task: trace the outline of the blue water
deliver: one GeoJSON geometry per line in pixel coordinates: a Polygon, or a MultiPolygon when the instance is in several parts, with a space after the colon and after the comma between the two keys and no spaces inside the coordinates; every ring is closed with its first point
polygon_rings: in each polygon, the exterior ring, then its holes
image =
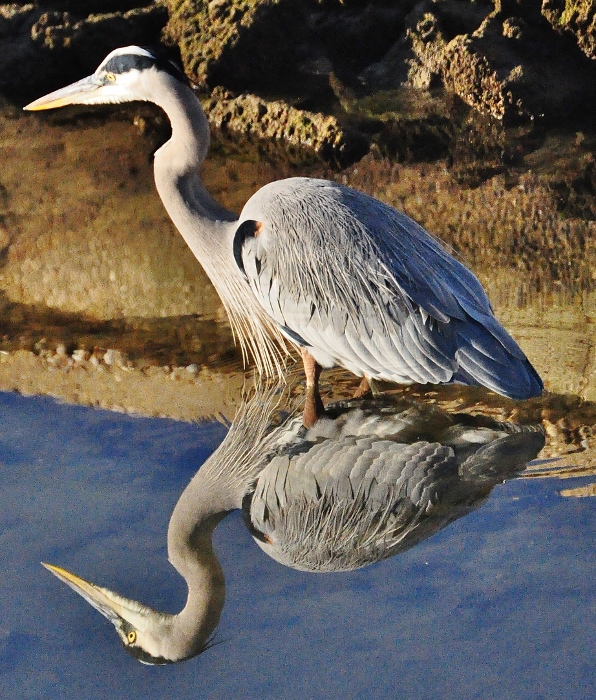
{"type": "MultiPolygon", "coordinates": [[[[2,472],[2,503],[0,507],[0,697],[8,699],[221,698],[289,699],[294,698],[559,698],[584,700],[596,696],[594,662],[596,643],[596,498],[561,498],[562,482],[555,479],[512,480],[494,489],[486,505],[406,553],[354,573],[316,575],[297,572],[278,565],[258,549],[235,513],[216,529],[215,544],[227,577],[227,600],[214,647],[195,659],[174,666],[144,667],[125,653],[110,623],[39,565],[41,560],[60,565],[92,581],[170,613],[182,607],[185,588],[167,561],[165,538],[170,512],[193,473],[223,438],[225,430],[218,422],[197,425],[128,416],[0,393],[0,460],[2,472]]],[[[564,488],[582,485],[587,479],[565,480],[564,488]]]]}

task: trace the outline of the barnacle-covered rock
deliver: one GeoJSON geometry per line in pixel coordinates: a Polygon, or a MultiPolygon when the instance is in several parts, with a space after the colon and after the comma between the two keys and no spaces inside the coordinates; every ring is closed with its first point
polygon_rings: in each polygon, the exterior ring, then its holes
{"type": "Polygon", "coordinates": [[[143,8],[135,8],[123,13],[92,14],[83,19],[79,20],[68,12],[45,12],[31,28],[31,38],[36,44],[51,49],[69,49],[73,51],[82,66],[89,64],[88,70],[93,70],[102,59],[113,49],[126,44],[142,43],[149,37],[157,38],[166,18],[164,7],[155,6],[143,8]]]}
{"type": "Polygon", "coordinates": [[[518,3],[495,1],[494,8],[473,31],[451,35],[454,27],[464,27],[464,21],[455,22],[449,10],[454,3],[422,3],[411,16],[407,32],[408,47],[415,58],[409,61],[407,83],[417,87],[430,87],[435,79],[472,107],[484,113],[505,121],[528,120],[544,117],[556,117],[581,107],[594,92],[594,72],[583,64],[580,56],[568,50],[569,45],[550,30],[533,3],[522,9],[518,3]],[[511,15],[515,9],[520,15],[511,15]]]}
{"type": "Polygon", "coordinates": [[[277,83],[295,70],[297,47],[303,37],[304,17],[302,5],[294,0],[167,0],[169,20],[164,33],[165,40],[179,46],[185,70],[192,80],[202,86],[224,85],[229,88],[244,89],[248,86],[266,87],[277,83]]]}

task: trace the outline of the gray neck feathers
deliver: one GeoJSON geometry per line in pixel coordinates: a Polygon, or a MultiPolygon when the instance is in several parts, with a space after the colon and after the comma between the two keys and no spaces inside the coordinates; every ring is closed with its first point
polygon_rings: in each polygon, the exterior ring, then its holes
{"type": "Polygon", "coordinates": [[[203,649],[217,626],[225,602],[225,583],[223,571],[213,549],[211,540],[213,529],[227,512],[222,505],[210,499],[213,490],[202,484],[197,475],[181,496],[172,515],[168,530],[168,553],[170,561],[187,582],[188,592],[186,604],[182,611],[172,618],[171,635],[181,657],[194,655],[203,649]]]}
{"type": "Polygon", "coordinates": [[[210,231],[214,221],[229,222],[235,221],[237,217],[214,200],[204,187],[199,176],[199,170],[208,152],[210,141],[209,123],[199,101],[189,88],[170,76],[161,74],[161,79],[167,81],[167,89],[155,90],[159,97],[156,102],[166,113],[171,123],[172,133],[170,140],[161,147],[155,154],[154,166],[157,189],[170,215],[186,239],[188,222],[187,217],[191,213],[195,224],[204,219],[210,231]]]}
{"type": "Polygon", "coordinates": [[[161,79],[168,81],[167,89],[156,91],[160,96],[158,104],[166,113],[172,124],[172,137],[155,154],[154,167],[157,190],[170,217],[211,280],[227,312],[232,329],[241,346],[246,360],[248,355],[253,357],[261,373],[281,376],[284,364],[285,342],[281,333],[252,294],[233,257],[233,238],[238,222],[237,217],[214,200],[204,187],[198,172],[209,147],[209,124],[200,103],[189,88],[166,74],[161,79]]]}

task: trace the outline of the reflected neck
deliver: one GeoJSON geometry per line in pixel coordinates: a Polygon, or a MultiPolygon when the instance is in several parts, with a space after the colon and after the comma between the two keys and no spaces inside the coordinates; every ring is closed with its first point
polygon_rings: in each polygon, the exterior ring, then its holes
{"type": "Polygon", "coordinates": [[[187,583],[188,595],[184,609],[174,617],[172,633],[182,658],[196,654],[204,648],[218,624],[225,600],[225,581],[223,571],[213,549],[212,538],[214,528],[227,514],[234,507],[225,493],[225,487],[215,489],[207,471],[202,474],[200,469],[181,496],[173,512],[168,529],[168,555],[170,561],[187,583]]]}

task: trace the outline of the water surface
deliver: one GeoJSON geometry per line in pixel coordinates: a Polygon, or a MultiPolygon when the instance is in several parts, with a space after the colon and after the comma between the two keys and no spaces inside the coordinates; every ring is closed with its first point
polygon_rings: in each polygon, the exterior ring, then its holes
{"type": "Polygon", "coordinates": [[[144,667],[124,652],[110,623],[41,567],[40,560],[63,565],[91,580],[163,610],[178,611],[185,595],[183,584],[166,560],[165,538],[170,512],[190,477],[223,438],[226,429],[219,423],[192,424],[123,415],[0,393],[0,455],[3,479],[3,505],[0,513],[2,548],[0,647],[0,695],[7,698],[112,698],[168,697],[173,698],[431,698],[586,698],[594,694],[594,666],[596,593],[593,584],[596,573],[596,500],[561,496],[561,490],[588,485],[594,477],[516,479],[496,487],[484,506],[416,547],[392,559],[352,573],[316,575],[292,571],[267,558],[253,542],[236,513],[216,529],[215,544],[227,578],[227,600],[214,647],[195,659],[169,667],[144,667]]]}
{"type": "MultiPolygon", "coordinates": [[[[594,695],[596,500],[570,495],[594,493],[594,477],[514,479],[495,488],[486,504],[408,552],[355,573],[316,575],[281,567],[259,550],[235,513],[216,529],[215,544],[227,578],[226,604],[214,647],[196,659],[172,667],[146,668],[125,654],[110,624],[40,566],[40,561],[52,562],[160,610],[179,611],[185,597],[184,585],[166,559],[166,529],[172,509],[191,476],[224,437],[225,429],[219,422],[194,424],[121,415],[0,393],[0,456],[3,478],[0,649],[0,695],[7,698],[88,698],[390,698],[585,698],[594,695]]],[[[84,349],[100,356],[111,347],[122,349],[141,373],[144,363],[167,369],[163,380],[178,391],[169,405],[180,404],[187,377],[169,369],[237,359],[218,300],[198,264],[168,220],[154,190],[150,160],[157,137],[117,117],[23,116],[12,112],[0,121],[0,145],[4,166],[0,188],[0,359],[21,347],[39,354],[84,349]]],[[[549,455],[570,451],[558,461],[543,463],[543,473],[561,474],[568,461],[579,475],[595,464],[596,378],[593,222],[561,217],[534,178],[511,185],[498,179],[471,191],[459,188],[437,167],[388,166],[373,159],[339,175],[321,172],[389,200],[453,244],[487,287],[497,313],[539,370],[551,395],[515,408],[493,396],[490,410],[500,417],[514,411],[544,422],[550,437],[549,455]]],[[[265,182],[296,173],[292,168],[221,152],[210,155],[203,172],[210,190],[235,211],[265,182]]],[[[69,354],[60,356],[65,375],[77,383],[73,400],[98,401],[99,389],[81,389],[82,381],[125,384],[124,368],[65,364],[69,354]]],[[[58,386],[30,385],[20,364],[7,386],[59,393],[58,386]]],[[[60,378],[60,363],[47,362],[44,374],[60,378]]],[[[139,378],[139,392],[166,395],[165,389],[147,389],[139,378]]],[[[475,411],[475,392],[465,405],[456,406],[475,411]]]]}

